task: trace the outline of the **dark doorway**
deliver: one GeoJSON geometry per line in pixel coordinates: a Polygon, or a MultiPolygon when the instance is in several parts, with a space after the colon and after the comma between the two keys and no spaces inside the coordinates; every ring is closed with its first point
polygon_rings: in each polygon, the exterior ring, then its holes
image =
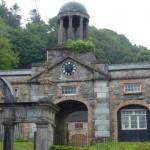
{"type": "Polygon", "coordinates": [[[130,105],[125,107],[124,107],[119,110],[118,113],[118,140],[121,141],[149,141],[150,139],[150,117],[149,110],[146,108],[142,106],[138,105],[130,105]]]}
{"type": "MultiPolygon", "coordinates": [[[[70,142],[69,134],[70,134],[68,129],[68,125],[70,122],[74,122],[76,123],[78,122],[83,123],[88,122],[88,110],[86,106],[86,105],[81,102],[72,100],[66,100],[68,101],[64,101],[57,104],[60,109],[58,113],[56,113],[56,126],[54,136],[54,143],[60,145],[68,145],[72,142],[70,142]]],[[[80,139],[84,139],[83,143],[84,142],[85,144],[85,137],[80,139]]],[[[81,141],[80,146],[82,142],[82,141],[81,141]]],[[[81,135],[82,137],[84,136],[82,135],[81,135]]]]}

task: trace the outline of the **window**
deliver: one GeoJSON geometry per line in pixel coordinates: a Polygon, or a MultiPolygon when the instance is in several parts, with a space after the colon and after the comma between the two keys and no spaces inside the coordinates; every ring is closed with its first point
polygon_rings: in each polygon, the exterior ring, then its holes
{"type": "Polygon", "coordinates": [[[83,129],[83,123],[75,123],[75,129],[83,129]]]}
{"type": "Polygon", "coordinates": [[[121,113],[121,125],[123,130],[125,130],[130,129],[128,130],[137,129],[147,129],[147,123],[146,114],[146,110],[142,109],[125,109],[127,110],[122,110],[121,113]]]}
{"type": "Polygon", "coordinates": [[[124,86],[124,93],[127,94],[137,93],[141,93],[141,84],[139,83],[125,83],[124,86]]]}
{"type": "Polygon", "coordinates": [[[62,87],[62,94],[65,95],[72,95],[76,94],[77,90],[76,92],[76,87],[66,86],[64,87],[62,87]]]}

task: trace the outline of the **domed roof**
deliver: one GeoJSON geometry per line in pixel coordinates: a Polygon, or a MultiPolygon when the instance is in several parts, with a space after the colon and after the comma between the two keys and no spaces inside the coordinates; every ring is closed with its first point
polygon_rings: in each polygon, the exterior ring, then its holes
{"type": "Polygon", "coordinates": [[[63,5],[60,9],[59,13],[70,12],[80,12],[86,14],[87,14],[87,11],[85,7],[81,4],[77,2],[76,2],[72,1],[74,2],[69,2],[63,5]]]}

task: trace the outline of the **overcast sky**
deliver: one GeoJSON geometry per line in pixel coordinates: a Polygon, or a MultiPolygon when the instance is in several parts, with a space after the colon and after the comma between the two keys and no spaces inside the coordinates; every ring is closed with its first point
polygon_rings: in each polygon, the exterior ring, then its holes
{"type": "MultiPolygon", "coordinates": [[[[120,34],[124,34],[133,44],[146,46],[146,47],[150,48],[150,0],[75,0],[78,2],[82,3],[86,8],[90,16],[90,25],[94,25],[98,28],[105,28],[113,30],[119,33],[120,34]]],[[[29,12],[31,9],[38,8],[39,11],[42,18],[46,21],[50,18],[56,16],[61,6],[65,3],[73,0],[5,0],[7,4],[8,7],[12,6],[14,3],[18,3],[21,9],[21,13],[25,22],[29,17],[29,12]]]]}

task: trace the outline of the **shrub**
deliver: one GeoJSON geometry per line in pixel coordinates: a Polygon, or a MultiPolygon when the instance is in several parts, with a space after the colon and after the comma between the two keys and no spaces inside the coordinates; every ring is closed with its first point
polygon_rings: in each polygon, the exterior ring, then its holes
{"type": "Polygon", "coordinates": [[[81,53],[88,52],[94,52],[95,48],[95,46],[92,41],[88,40],[84,41],[85,40],[75,40],[77,41],[71,40],[70,39],[66,41],[65,46],[67,48],[75,52],[81,53]]]}
{"type": "Polygon", "coordinates": [[[83,148],[70,146],[64,146],[54,145],[50,147],[49,150],[87,150],[87,148],[83,148]]]}

